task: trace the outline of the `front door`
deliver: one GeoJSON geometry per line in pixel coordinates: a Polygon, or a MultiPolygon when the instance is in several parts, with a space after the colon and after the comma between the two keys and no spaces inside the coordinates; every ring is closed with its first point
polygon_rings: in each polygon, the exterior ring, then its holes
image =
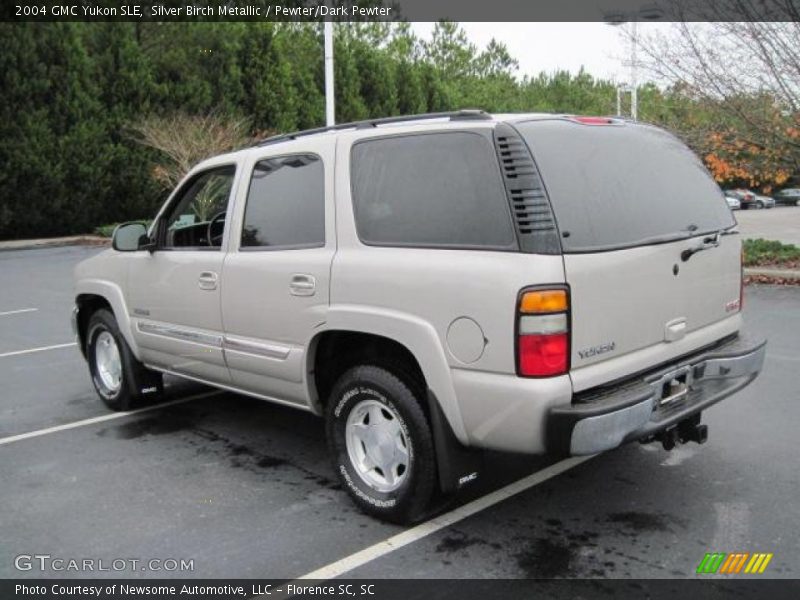
{"type": "Polygon", "coordinates": [[[140,349],[143,363],[162,369],[216,383],[230,383],[230,376],[224,360],[222,345],[222,322],[220,312],[220,292],[228,207],[234,185],[236,169],[232,164],[201,171],[185,182],[159,217],[154,230],[157,246],[154,252],[137,252],[132,257],[128,278],[128,306],[131,316],[133,335],[140,349]]]}
{"type": "Polygon", "coordinates": [[[253,160],[242,175],[249,180],[246,201],[243,207],[237,209],[237,225],[223,269],[222,309],[225,333],[224,348],[234,386],[275,400],[304,405],[307,401],[304,373],[307,345],[314,332],[326,319],[329,300],[329,274],[335,247],[332,201],[333,142],[312,153],[270,155],[268,151],[253,160]]]}

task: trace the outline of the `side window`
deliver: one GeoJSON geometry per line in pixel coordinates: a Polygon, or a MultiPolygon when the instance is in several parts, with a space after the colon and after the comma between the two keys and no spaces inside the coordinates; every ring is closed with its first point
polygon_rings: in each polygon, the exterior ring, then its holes
{"type": "Polygon", "coordinates": [[[322,161],[317,155],[304,154],[262,159],[254,167],[246,202],[241,242],[241,248],[302,248],[323,246],[325,242],[324,223],[325,212],[324,199],[324,174],[322,161]]]}
{"type": "Polygon", "coordinates": [[[492,142],[481,134],[468,132],[446,132],[378,138],[358,142],[352,147],[351,162],[352,191],[358,236],[364,243],[374,245],[495,249],[515,249],[517,244],[497,157],[492,142]]]}
{"type": "Polygon", "coordinates": [[[161,248],[220,248],[226,221],[226,211],[235,173],[235,166],[226,166],[205,171],[197,175],[185,184],[165,217],[162,229],[161,248]]]}

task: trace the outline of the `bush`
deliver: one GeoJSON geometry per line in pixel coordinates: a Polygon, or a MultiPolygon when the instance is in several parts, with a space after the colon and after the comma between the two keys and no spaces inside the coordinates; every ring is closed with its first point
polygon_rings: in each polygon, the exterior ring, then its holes
{"type": "Polygon", "coordinates": [[[202,115],[189,115],[178,113],[167,117],[151,116],[130,125],[129,129],[134,133],[137,142],[158,152],[160,160],[152,171],[153,178],[167,191],[172,190],[195,164],[207,158],[237,149],[254,141],[249,135],[250,125],[248,120],[239,118],[229,118],[214,114],[202,115]]]}
{"type": "MultiPolygon", "coordinates": [[[[102,225],[95,228],[93,232],[96,235],[106,238],[111,238],[115,229],[120,223],[111,223],[113,224],[102,225]]],[[[148,221],[143,221],[148,228],[152,222],[152,220],[146,220],[148,221]]]]}
{"type": "Polygon", "coordinates": [[[800,263],[800,248],[794,245],[788,244],[784,244],[778,241],[759,239],[753,239],[744,240],[743,245],[745,266],[795,266],[796,263],[800,263]]]}

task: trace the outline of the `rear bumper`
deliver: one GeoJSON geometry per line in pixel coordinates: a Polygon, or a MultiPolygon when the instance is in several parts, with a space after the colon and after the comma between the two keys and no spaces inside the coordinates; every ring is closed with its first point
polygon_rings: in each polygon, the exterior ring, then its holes
{"type": "Polygon", "coordinates": [[[669,428],[742,389],[755,379],[762,367],[765,355],[766,340],[738,335],[712,348],[691,355],[639,377],[586,394],[578,395],[569,406],[555,407],[550,410],[547,423],[547,446],[549,451],[560,454],[579,455],[593,454],[616,447],[628,441],[645,438],[669,428]],[[672,396],[662,398],[670,385],[676,392],[672,396]]]}

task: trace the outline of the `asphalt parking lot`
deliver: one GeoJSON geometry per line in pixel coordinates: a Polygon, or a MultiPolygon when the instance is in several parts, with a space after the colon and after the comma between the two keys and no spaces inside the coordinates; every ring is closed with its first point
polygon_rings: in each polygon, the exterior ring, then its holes
{"type": "Polygon", "coordinates": [[[327,458],[322,421],[306,413],[191,384],[169,381],[168,398],[192,400],[117,418],[96,399],[85,364],[72,341],[69,323],[72,267],[97,249],[75,247],[0,252],[0,482],[0,577],[122,576],[224,578],[295,578],[332,565],[330,572],[355,577],[439,578],[539,577],[690,578],[706,552],[774,552],[774,557],[763,577],[796,578],[800,575],[800,517],[796,449],[800,407],[800,337],[800,288],[748,287],[744,306],[749,328],[770,337],[767,362],[760,378],[744,391],[709,410],[703,417],[711,429],[708,444],[683,446],[669,453],[656,446],[632,444],[574,465],[559,463],[564,472],[547,479],[554,460],[496,455],[488,456],[484,476],[466,496],[443,507],[437,521],[415,528],[410,542],[393,550],[382,542],[405,531],[359,514],[337,483],[327,458]],[[43,554],[64,558],[193,560],[193,571],[152,572],[133,569],[108,573],[71,573],[15,569],[16,555],[43,554]],[[527,489],[498,503],[497,489],[538,472],[527,489]],[[376,543],[379,549],[342,562],[376,543]],[[460,520],[464,507],[474,514],[460,520]]]}
{"type": "Polygon", "coordinates": [[[759,210],[739,210],[734,212],[741,232],[744,237],[754,239],[761,238],[771,240],[778,240],[784,243],[800,246],[800,207],[777,205],[771,209],[759,210]]]}

